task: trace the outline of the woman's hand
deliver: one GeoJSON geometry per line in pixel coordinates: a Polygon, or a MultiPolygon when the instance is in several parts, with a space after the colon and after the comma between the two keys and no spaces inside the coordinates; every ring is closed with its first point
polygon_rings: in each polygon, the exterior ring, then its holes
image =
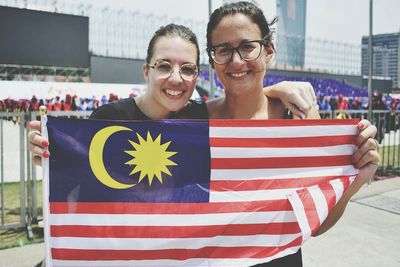
{"type": "Polygon", "coordinates": [[[43,158],[47,158],[51,155],[47,149],[47,148],[49,144],[48,140],[47,140],[41,136],[41,128],[40,121],[29,121],[28,126],[33,130],[29,132],[28,137],[28,149],[32,154],[32,162],[36,165],[40,166],[42,165],[42,161],[41,160],[43,156],[43,158]]]}
{"type": "Polygon", "coordinates": [[[352,196],[357,193],[361,186],[372,179],[376,171],[380,161],[380,156],[377,150],[378,144],[374,138],[378,129],[367,120],[361,120],[358,125],[359,132],[354,144],[358,146],[358,150],[353,155],[353,162],[355,167],[359,168],[359,172],[354,181],[344,193],[338,202],[314,236],[320,235],[329,229],[339,220],[352,196]]]}
{"type": "Polygon", "coordinates": [[[264,88],[264,92],[267,97],[275,98],[279,98],[284,105],[296,116],[303,119],[308,118],[309,112],[317,106],[316,96],[314,90],[312,86],[309,82],[293,81],[284,81],[274,85],[264,88]]]}
{"type": "Polygon", "coordinates": [[[359,131],[360,129],[358,136],[356,137],[355,144],[358,148],[356,152],[353,155],[353,162],[355,167],[359,169],[359,173],[356,178],[355,182],[360,186],[372,179],[379,165],[381,159],[377,149],[378,149],[378,142],[374,138],[377,132],[377,128],[373,125],[367,120],[361,120],[358,125],[359,131]]]}

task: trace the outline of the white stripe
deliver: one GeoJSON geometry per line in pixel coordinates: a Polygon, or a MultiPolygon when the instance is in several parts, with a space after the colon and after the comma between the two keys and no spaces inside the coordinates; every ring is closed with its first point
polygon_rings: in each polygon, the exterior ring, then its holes
{"type": "Polygon", "coordinates": [[[177,249],[200,249],[206,247],[236,247],[259,246],[263,247],[276,246],[284,246],[301,236],[301,232],[296,234],[260,235],[238,236],[218,236],[207,238],[89,238],[67,237],[51,237],[51,244],[52,248],[79,249],[94,249],[117,250],[150,250],[177,249]]]}
{"type": "Polygon", "coordinates": [[[300,137],[329,136],[357,135],[357,129],[355,125],[327,125],[325,126],[298,126],[256,127],[210,127],[209,133],[210,137],[242,138],[273,138],[300,137]]]}
{"type": "Polygon", "coordinates": [[[339,201],[343,194],[344,188],[344,186],[340,179],[336,179],[331,181],[330,182],[334,190],[336,197],[336,201],[335,205],[339,201]]]}
{"type": "Polygon", "coordinates": [[[294,194],[289,195],[289,200],[292,206],[297,219],[298,223],[303,235],[303,243],[309,238],[311,237],[311,229],[309,225],[308,221],[304,208],[303,204],[298,194],[294,192],[294,194]]]}
{"type": "Polygon", "coordinates": [[[316,209],[320,223],[321,224],[324,222],[328,214],[328,207],[325,196],[324,195],[319,186],[315,186],[308,188],[308,190],[310,193],[316,207],[316,209]]]}
{"type": "Polygon", "coordinates": [[[147,215],[115,214],[50,214],[50,224],[55,225],[90,225],[94,226],[98,225],[113,226],[191,226],[217,225],[240,224],[267,223],[268,222],[292,222],[296,221],[295,217],[292,211],[273,211],[269,212],[250,212],[232,213],[208,214],[168,215],[170,214],[156,215],[147,215]]]}
{"type": "Polygon", "coordinates": [[[216,191],[212,191],[210,194],[210,202],[238,202],[249,201],[270,200],[274,200],[287,199],[287,195],[288,195],[301,188],[292,188],[288,189],[276,189],[266,190],[232,191],[224,191],[220,192],[216,191]]]}
{"type": "Polygon", "coordinates": [[[92,266],[101,267],[126,267],[135,266],[145,267],[143,266],[154,267],[166,266],[181,267],[195,266],[198,267],[220,267],[224,266],[235,267],[246,267],[256,265],[262,263],[268,262],[274,259],[289,255],[297,252],[300,247],[296,246],[291,248],[286,249],[274,255],[274,256],[263,259],[246,258],[236,259],[220,259],[198,258],[179,261],[179,260],[144,260],[110,261],[103,261],[99,260],[93,261],[53,260],[52,262],[54,267],[94,267],[92,266]]]}
{"type": "Polygon", "coordinates": [[[344,176],[355,175],[357,172],[353,165],[348,165],[346,166],[316,167],[314,168],[284,168],[262,169],[227,169],[223,170],[219,169],[218,170],[214,169],[211,170],[211,180],[219,181],[220,180],[245,180],[268,179],[291,178],[295,179],[298,178],[316,177],[325,176],[335,176],[339,174],[344,176]]]}
{"type": "Polygon", "coordinates": [[[247,148],[225,147],[211,147],[211,158],[263,158],[286,157],[300,157],[323,156],[350,155],[354,154],[355,150],[355,145],[338,145],[340,146],[317,147],[295,148],[247,148]]]}

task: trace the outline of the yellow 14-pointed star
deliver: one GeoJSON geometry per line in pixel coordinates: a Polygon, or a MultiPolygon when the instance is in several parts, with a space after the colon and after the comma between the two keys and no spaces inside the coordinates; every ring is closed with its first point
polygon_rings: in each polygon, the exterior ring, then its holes
{"type": "Polygon", "coordinates": [[[161,144],[161,134],[153,141],[151,134],[147,131],[147,140],[143,139],[140,134],[137,133],[139,143],[136,143],[130,140],[128,140],[135,150],[130,150],[124,151],[134,158],[125,163],[129,165],[136,165],[132,171],[131,171],[130,175],[140,172],[139,183],[147,176],[148,177],[149,185],[151,185],[155,176],[162,184],[162,173],[166,173],[167,175],[172,176],[167,166],[173,166],[177,164],[169,159],[169,158],[178,152],[167,151],[169,144],[170,146],[171,141],[161,144]]]}

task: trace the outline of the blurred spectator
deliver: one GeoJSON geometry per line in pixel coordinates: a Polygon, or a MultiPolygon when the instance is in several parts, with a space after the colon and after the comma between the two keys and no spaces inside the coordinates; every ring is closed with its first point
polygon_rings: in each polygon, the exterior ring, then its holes
{"type": "Polygon", "coordinates": [[[66,93],[65,100],[63,103],[63,110],[67,111],[71,111],[72,98],[71,95],[67,94],[66,93]]]}
{"type": "Polygon", "coordinates": [[[329,104],[330,107],[331,108],[329,109],[333,111],[337,109],[337,102],[336,98],[332,97],[331,96],[329,104]]]}
{"type": "Polygon", "coordinates": [[[372,109],[379,110],[386,110],[388,109],[385,103],[384,103],[382,94],[374,94],[372,100],[372,109]]]}
{"type": "Polygon", "coordinates": [[[106,96],[104,94],[101,99],[101,105],[107,104],[108,102],[108,100],[106,96]]]}
{"type": "Polygon", "coordinates": [[[60,101],[60,97],[58,96],[56,96],[54,104],[52,105],[52,109],[50,110],[55,111],[61,111],[62,106],[60,101]]]}
{"type": "Polygon", "coordinates": [[[29,109],[31,111],[35,111],[39,110],[39,102],[35,95],[33,95],[31,99],[31,101],[29,109]]]}

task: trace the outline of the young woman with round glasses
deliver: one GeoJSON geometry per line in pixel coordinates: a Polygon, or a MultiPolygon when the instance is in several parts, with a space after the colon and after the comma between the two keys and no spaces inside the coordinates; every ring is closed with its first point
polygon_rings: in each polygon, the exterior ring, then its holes
{"type": "MultiPolygon", "coordinates": [[[[222,6],[214,11],[210,17],[207,28],[207,49],[209,56],[209,61],[223,85],[225,92],[225,97],[208,102],[208,108],[211,119],[286,119],[285,107],[281,101],[272,100],[263,94],[263,80],[270,62],[275,52],[271,37],[270,25],[267,21],[262,11],[256,6],[249,2],[238,2],[222,6]]],[[[374,139],[376,132],[376,127],[370,125],[369,121],[363,120],[358,124],[360,131],[356,143],[358,150],[353,156],[354,164],[360,171],[355,180],[344,194],[331,213],[319,229],[317,235],[322,233],[334,225],[342,214],[351,197],[359,190],[361,186],[373,177],[380,159],[374,139]]],[[[302,266],[301,250],[296,253],[267,263],[257,265],[257,267],[265,266],[284,266],[297,267],[302,266]]],[[[307,118],[320,119],[316,108],[312,108],[307,118]]]]}

